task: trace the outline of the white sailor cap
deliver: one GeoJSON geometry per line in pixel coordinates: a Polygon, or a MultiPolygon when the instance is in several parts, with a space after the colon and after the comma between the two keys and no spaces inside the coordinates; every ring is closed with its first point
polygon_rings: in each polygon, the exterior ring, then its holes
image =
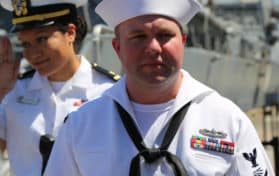
{"type": "Polygon", "coordinates": [[[161,15],[169,17],[179,22],[182,26],[186,24],[191,20],[193,16],[201,10],[202,6],[197,0],[102,0],[96,8],[96,11],[110,27],[115,28],[119,24],[127,20],[138,16],[147,15],[161,15]]]}
{"type": "Polygon", "coordinates": [[[10,11],[13,11],[13,17],[12,22],[13,26],[10,32],[15,32],[32,28],[46,26],[58,23],[66,24],[71,22],[75,22],[77,19],[77,8],[87,3],[87,0],[78,0],[80,1],[74,0],[0,0],[2,7],[10,11]]]}

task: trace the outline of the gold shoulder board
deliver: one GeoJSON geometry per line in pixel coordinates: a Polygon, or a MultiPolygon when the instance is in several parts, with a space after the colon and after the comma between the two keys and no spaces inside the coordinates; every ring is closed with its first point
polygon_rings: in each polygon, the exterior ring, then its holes
{"type": "Polygon", "coordinates": [[[25,72],[18,75],[18,79],[20,79],[20,80],[33,77],[33,76],[35,72],[35,71],[36,70],[33,69],[29,70],[25,72]]]}
{"type": "Polygon", "coordinates": [[[92,68],[101,73],[105,75],[111,79],[115,81],[118,81],[121,77],[121,76],[112,71],[106,70],[108,69],[103,68],[96,63],[92,63],[92,68]]]}

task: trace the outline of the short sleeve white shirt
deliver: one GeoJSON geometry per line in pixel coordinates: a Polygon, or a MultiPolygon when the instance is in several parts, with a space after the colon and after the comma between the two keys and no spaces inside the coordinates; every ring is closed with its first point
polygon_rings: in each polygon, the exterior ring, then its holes
{"type": "MultiPolygon", "coordinates": [[[[189,175],[194,176],[224,175],[233,176],[241,176],[246,175],[257,176],[266,174],[270,176],[274,176],[273,170],[263,147],[252,124],[246,115],[233,103],[229,100],[221,96],[216,92],[191,77],[187,72],[182,70],[183,74],[183,82],[176,98],[172,106],[168,112],[167,116],[172,117],[182,106],[191,101],[191,105],[168,149],[168,151],[177,156],[182,162],[189,175]],[[222,150],[217,150],[216,146],[222,142],[220,140],[233,144],[233,149],[227,153],[223,146],[222,150]],[[215,136],[211,137],[203,131],[217,132],[224,134],[222,138],[215,136]],[[208,146],[203,148],[192,144],[199,144],[195,137],[199,137],[200,143],[208,146]],[[206,144],[202,142],[203,138],[210,143],[206,144]]],[[[75,176],[81,175],[86,176],[98,175],[107,176],[115,175],[119,176],[129,175],[129,170],[131,159],[139,153],[132,141],[123,125],[115,104],[116,100],[130,115],[135,120],[135,113],[127,94],[125,87],[125,76],[104,94],[102,97],[88,103],[75,112],[71,113],[67,121],[63,126],[55,144],[46,170],[46,176],[60,175],[75,176]]],[[[165,124],[150,127],[143,139],[154,147],[160,146],[163,136],[161,133],[152,133],[152,131],[163,131],[167,126],[165,124]]],[[[144,173],[147,175],[154,175],[167,176],[171,175],[171,170],[165,170],[166,161],[162,159],[150,165],[151,169],[144,173]]],[[[141,165],[141,170],[146,163],[142,160],[141,165]]]]}
{"type": "Polygon", "coordinates": [[[70,112],[74,111],[87,101],[99,96],[107,89],[113,85],[113,81],[92,69],[91,64],[83,57],[81,57],[81,63],[79,68],[72,78],[64,83],[63,87],[58,92],[54,92],[47,78],[40,76],[36,71],[32,78],[27,78],[22,80],[18,80],[14,89],[6,96],[1,105],[0,118],[0,138],[5,139],[7,144],[7,149],[12,171],[18,176],[37,176],[41,174],[42,160],[39,150],[39,141],[41,135],[48,134],[56,137],[60,128],[63,123],[64,119],[70,112]]]}

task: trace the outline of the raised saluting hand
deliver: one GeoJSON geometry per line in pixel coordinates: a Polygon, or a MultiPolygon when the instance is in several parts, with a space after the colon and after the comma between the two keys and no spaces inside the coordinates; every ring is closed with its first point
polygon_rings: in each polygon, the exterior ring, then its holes
{"type": "Polygon", "coordinates": [[[2,101],[2,100],[6,94],[12,90],[16,82],[18,73],[19,71],[20,60],[17,60],[13,59],[12,48],[12,46],[10,40],[9,41],[8,37],[1,37],[0,40],[0,101],[2,101]]]}

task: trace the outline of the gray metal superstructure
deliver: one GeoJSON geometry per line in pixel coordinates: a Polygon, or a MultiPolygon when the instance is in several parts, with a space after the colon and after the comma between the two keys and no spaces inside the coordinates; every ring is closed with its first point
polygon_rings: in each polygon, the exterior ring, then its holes
{"type": "MultiPolygon", "coordinates": [[[[191,73],[197,79],[215,89],[224,96],[229,98],[242,108],[249,115],[257,130],[274,164],[275,171],[279,174],[279,139],[279,112],[279,39],[279,0],[199,0],[204,4],[205,8],[188,25],[184,27],[188,34],[188,42],[185,48],[185,57],[183,67],[191,73]]],[[[86,18],[89,25],[89,32],[79,53],[84,55],[89,59],[108,69],[121,74],[123,73],[121,66],[115,53],[111,45],[111,40],[114,35],[113,31],[104,24],[102,24],[102,20],[93,12],[95,6],[101,0],[91,0],[81,11],[86,18]]],[[[0,20],[0,28],[4,27],[8,29],[9,25],[0,20]]],[[[0,15],[9,18],[8,14],[0,10],[0,15]]],[[[16,49],[19,46],[14,45],[16,49]]]]}

